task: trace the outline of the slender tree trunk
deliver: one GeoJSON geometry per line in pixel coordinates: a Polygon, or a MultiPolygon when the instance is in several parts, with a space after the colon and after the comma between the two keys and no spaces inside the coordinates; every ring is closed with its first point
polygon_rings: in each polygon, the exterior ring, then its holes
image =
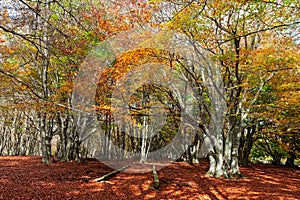
{"type": "Polygon", "coordinates": [[[147,158],[147,142],[148,136],[147,138],[148,132],[148,126],[149,126],[147,122],[147,118],[145,117],[143,117],[143,127],[141,129],[141,155],[140,162],[146,162],[147,158]]]}
{"type": "Polygon", "coordinates": [[[47,131],[46,125],[47,127],[46,120],[46,114],[43,113],[39,115],[40,121],[40,125],[39,130],[40,128],[41,144],[42,159],[42,163],[45,164],[50,164],[49,157],[50,156],[47,148],[47,140],[48,136],[47,131]]]}

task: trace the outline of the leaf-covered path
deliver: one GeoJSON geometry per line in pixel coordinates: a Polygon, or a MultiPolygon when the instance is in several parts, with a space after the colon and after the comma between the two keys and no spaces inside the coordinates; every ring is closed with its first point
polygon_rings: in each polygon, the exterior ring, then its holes
{"type": "Polygon", "coordinates": [[[108,181],[95,183],[87,180],[99,177],[111,171],[111,169],[96,161],[88,161],[81,163],[72,162],[64,163],[56,163],[49,165],[42,165],[40,157],[0,157],[0,199],[29,199],[78,199],[82,200],[89,199],[154,199],[240,199],[298,199],[300,190],[300,170],[264,165],[253,165],[249,168],[241,168],[242,173],[246,177],[239,180],[223,180],[212,178],[208,178],[204,176],[208,168],[207,162],[203,161],[199,164],[193,166],[186,163],[178,162],[171,165],[157,172],[160,180],[160,189],[156,190],[152,188],[153,182],[153,177],[152,173],[135,174],[123,173],[118,174],[108,181]]]}

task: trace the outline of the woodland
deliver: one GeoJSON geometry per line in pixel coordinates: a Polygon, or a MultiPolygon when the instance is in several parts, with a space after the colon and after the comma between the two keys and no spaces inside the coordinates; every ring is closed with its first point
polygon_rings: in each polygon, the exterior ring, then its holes
{"type": "Polygon", "coordinates": [[[44,199],[98,199],[108,194],[108,199],[142,199],[176,199],[180,198],[207,199],[265,198],[272,194],[275,199],[297,199],[295,191],[299,190],[300,134],[300,4],[298,0],[117,0],[0,0],[0,167],[1,199],[44,199]],[[141,169],[149,166],[149,172],[114,174],[102,182],[98,178],[115,170],[141,169]],[[38,185],[45,189],[43,194],[38,192],[38,185]],[[31,181],[31,190],[27,192],[26,187],[31,181]],[[269,186],[267,190],[262,189],[264,184],[269,186]],[[11,188],[16,188],[13,193],[9,192],[11,188]]]}

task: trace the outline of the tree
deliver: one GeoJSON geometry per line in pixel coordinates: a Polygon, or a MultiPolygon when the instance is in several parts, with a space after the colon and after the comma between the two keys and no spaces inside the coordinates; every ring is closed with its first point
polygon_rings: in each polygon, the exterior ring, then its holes
{"type": "Polygon", "coordinates": [[[169,5],[168,9],[174,9],[176,14],[171,16],[165,26],[186,34],[196,41],[200,43],[201,48],[210,52],[212,57],[220,68],[222,73],[224,87],[226,91],[224,96],[227,103],[227,107],[225,123],[222,131],[218,133],[209,133],[204,127],[204,132],[209,139],[212,146],[208,155],[211,166],[209,170],[208,175],[217,177],[222,176],[239,176],[240,172],[238,166],[238,150],[241,135],[246,127],[245,121],[248,117],[253,105],[257,100],[264,85],[269,82],[279,69],[286,67],[286,60],[277,60],[274,54],[265,60],[260,60],[261,65],[253,65],[249,60],[253,54],[267,50],[269,44],[261,42],[274,37],[281,41],[286,32],[293,30],[296,32],[299,22],[297,17],[291,17],[295,13],[299,12],[299,7],[296,1],[281,2],[279,3],[260,1],[256,2],[240,1],[216,1],[212,2],[206,1],[177,1],[176,3],[171,1],[164,2],[169,5]],[[256,66],[262,66],[266,63],[272,63],[266,73],[261,75],[259,84],[251,87],[248,83],[249,77],[254,76],[249,69],[256,66]],[[254,98],[247,101],[246,96],[255,88],[257,88],[254,98]]]}
{"type": "MultiPolygon", "coordinates": [[[[297,54],[298,44],[293,44],[294,48],[288,48],[289,54],[285,53],[285,59],[294,60],[290,63],[295,63],[295,65],[289,65],[290,67],[279,72],[275,78],[270,81],[269,85],[265,88],[264,99],[261,98],[256,107],[254,116],[261,119],[268,119],[263,126],[257,136],[258,140],[255,145],[255,149],[253,149],[253,155],[260,154],[267,156],[271,156],[274,164],[281,164],[281,158],[287,157],[286,165],[294,166],[294,161],[299,155],[299,116],[299,88],[298,84],[299,74],[299,52],[297,54]],[[263,144],[260,143],[266,141],[270,142],[263,144]],[[291,55],[290,59],[287,55],[291,55]]],[[[288,46],[289,41],[283,42],[288,46]]]]}
{"type": "MultiPolygon", "coordinates": [[[[123,30],[128,30],[132,25],[136,26],[142,16],[149,18],[145,4],[139,1],[129,1],[115,2],[111,1],[103,2],[55,1],[18,1],[10,0],[1,7],[1,23],[0,27],[1,33],[1,42],[5,42],[1,51],[1,64],[0,73],[14,82],[31,103],[26,105],[33,109],[36,115],[26,117],[31,119],[37,129],[38,135],[40,139],[43,157],[43,163],[49,163],[50,149],[50,141],[54,135],[58,135],[60,139],[58,147],[58,157],[62,160],[78,160],[81,142],[78,133],[78,128],[80,124],[84,124],[85,119],[78,116],[74,116],[72,105],[73,95],[72,97],[73,84],[79,67],[90,48],[94,47],[100,41],[123,30]],[[119,6],[128,2],[132,5],[129,9],[119,6]]],[[[9,89],[13,89],[11,85],[9,89]]]]}
{"type": "Polygon", "coordinates": [[[276,38],[265,41],[262,39],[261,43],[263,43],[265,47],[259,49],[251,55],[251,59],[249,60],[253,65],[251,73],[257,76],[250,75],[246,84],[249,84],[252,91],[249,90],[248,94],[243,96],[243,98],[248,99],[246,105],[250,111],[248,117],[245,122],[246,127],[244,133],[241,138],[240,153],[240,163],[244,165],[248,164],[251,148],[256,139],[256,135],[260,132],[269,128],[272,130],[270,122],[275,120],[274,116],[274,112],[278,111],[282,112],[285,108],[275,106],[276,103],[279,96],[275,92],[275,85],[281,87],[282,83],[282,77],[295,72],[297,68],[299,60],[299,54],[296,53],[298,48],[297,44],[293,42],[294,38],[286,34],[285,38],[276,39],[276,38]],[[268,72],[271,76],[267,78],[268,82],[257,87],[257,82],[263,83],[263,76],[267,76],[268,72]],[[259,90],[260,96],[256,95],[259,90]],[[272,115],[268,114],[272,113],[272,115]]]}
{"type": "Polygon", "coordinates": [[[1,30],[7,33],[4,39],[10,51],[3,52],[4,57],[1,69],[1,73],[10,78],[18,84],[21,85],[21,89],[25,91],[31,101],[30,107],[38,114],[33,121],[39,121],[36,125],[39,133],[43,158],[43,163],[49,163],[50,149],[50,142],[54,133],[63,136],[68,133],[68,137],[62,137],[61,144],[66,144],[70,146],[60,145],[61,149],[63,160],[74,159],[78,159],[78,153],[74,153],[78,147],[76,132],[70,132],[72,123],[68,124],[72,117],[68,114],[70,107],[72,80],[80,59],[79,55],[85,47],[79,50],[74,44],[79,45],[84,44],[84,40],[71,39],[72,34],[77,34],[81,33],[76,28],[78,20],[72,14],[78,8],[78,4],[71,4],[69,1],[52,3],[52,1],[41,2],[11,1],[10,7],[5,8],[10,15],[4,13],[2,17],[5,23],[0,26],[1,30]],[[68,127],[65,129],[57,129],[56,123],[62,120],[68,127]],[[58,21],[59,19],[65,21],[68,26],[62,28],[58,21]],[[68,45],[62,46],[64,42],[69,42],[68,45]]]}

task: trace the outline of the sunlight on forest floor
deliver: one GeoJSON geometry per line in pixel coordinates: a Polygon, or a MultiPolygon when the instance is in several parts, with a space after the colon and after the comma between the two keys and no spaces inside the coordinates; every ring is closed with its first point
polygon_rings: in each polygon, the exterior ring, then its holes
{"type": "MultiPolygon", "coordinates": [[[[106,181],[95,183],[87,180],[97,178],[114,170],[95,160],[88,160],[82,163],[70,162],[59,162],[48,165],[42,165],[40,157],[0,157],[0,191],[0,199],[102,199],[177,199],[181,198],[188,199],[235,199],[239,198],[248,199],[298,199],[298,195],[300,182],[300,170],[269,165],[258,164],[252,165],[248,168],[240,168],[245,178],[229,180],[223,179],[210,178],[204,177],[209,165],[207,161],[203,160],[198,164],[192,165],[182,162],[176,162],[158,171],[160,183],[159,191],[153,188],[153,176],[151,172],[147,173],[120,173],[106,181]]],[[[136,168],[147,165],[136,163],[132,168],[136,168]]],[[[152,166],[152,163],[147,164],[152,166]]]]}

